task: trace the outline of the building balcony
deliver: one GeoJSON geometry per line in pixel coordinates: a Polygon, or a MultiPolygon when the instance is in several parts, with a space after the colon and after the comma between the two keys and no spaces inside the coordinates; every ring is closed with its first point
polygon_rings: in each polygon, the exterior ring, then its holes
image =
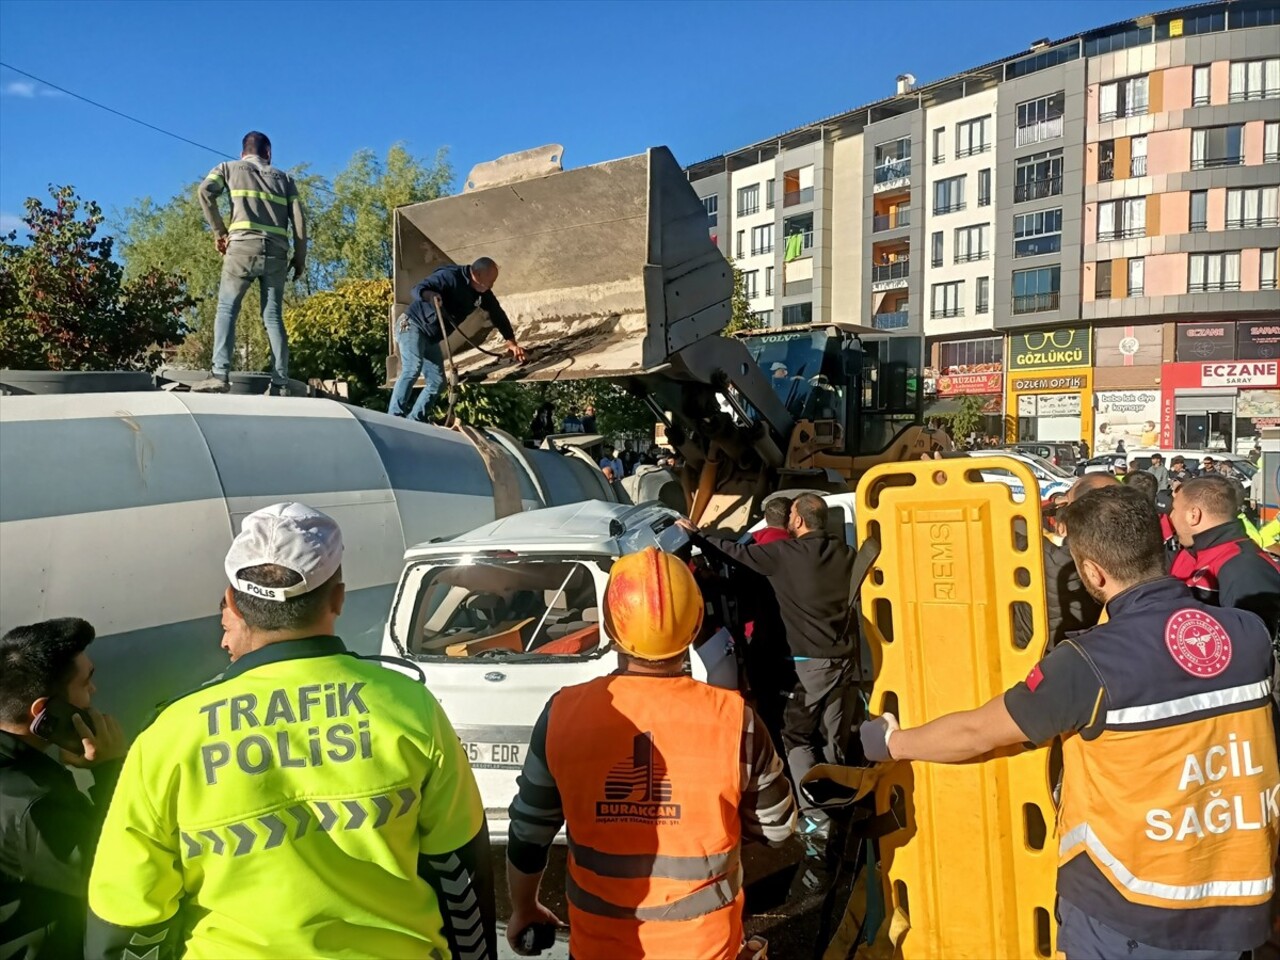
{"type": "Polygon", "coordinates": [[[758,246],[760,247],[753,246],[751,249],[751,256],[758,256],[772,253],[774,249],[773,243],[766,246],[758,246]]]}
{"type": "Polygon", "coordinates": [[[900,260],[888,264],[872,266],[872,279],[873,283],[909,278],[910,272],[910,260],[900,260]]]}
{"type": "Polygon", "coordinates": [[[1060,175],[1041,179],[1015,185],[1014,202],[1018,203],[1056,196],[1062,193],[1062,178],[1060,175]]]}
{"type": "Polygon", "coordinates": [[[910,225],[910,208],[899,207],[893,214],[877,215],[873,217],[873,232],[880,232],[910,225]]]}
{"type": "Polygon", "coordinates": [[[971,146],[957,149],[955,155],[957,159],[964,158],[980,154],[988,151],[992,148],[992,143],[979,143],[971,146]]]}
{"type": "Polygon", "coordinates": [[[1128,287],[1127,296],[1131,298],[1141,297],[1144,296],[1144,286],[1140,284],[1138,285],[1128,287]]]}
{"type": "Polygon", "coordinates": [[[1114,160],[1099,161],[1098,172],[1098,178],[1099,182],[1106,182],[1114,180],[1114,160]]]}
{"type": "Polygon", "coordinates": [[[943,206],[935,205],[933,213],[939,215],[962,211],[967,207],[963,201],[956,201],[943,206]]]}
{"type": "Polygon", "coordinates": [[[1189,226],[1189,232],[1202,232],[1207,231],[1207,219],[1191,219],[1189,226]]]}
{"type": "Polygon", "coordinates": [[[1126,106],[1116,110],[1100,112],[1099,117],[1099,122],[1108,122],[1113,120],[1146,115],[1149,108],[1147,103],[1140,103],[1126,106]]]}
{"type": "Polygon", "coordinates": [[[1280,88],[1265,88],[1261,89],[1257,89],[1229,92],[1229,103],[1235,103],[1280,98],[1280,88]]]}
{"type": "Polygon", "coordinates": [[[1257,216],[1253,217],[1227,218],[1225,222],[1226,229],[1241,229],[1272,228],[1280,225],[1280,218],[1257,216]]]}
{"type": "Polygon", "coordinates": [[[1243,155],[1231,155],[1233,156],[1192,158],[1191,165],[1192,170],[1209,169],[1241,165],[1245,162],[1243,155]]]}
{"type": "Polygon", "coordinates": [[[882,163],[874,168],[874,183],[878,185],[890,183],[899,180],[909,179],[911,170],[911,158],[907,157],[882,163]]]}
{"type": "Polygon", "coordinates": [[[1100,229],[1097,236],[1097,242],[1103,242],[1127,239],[1136,239],[1146,236],[1146,225],[1117,228],[1105,231],[1100,229]]]}
{"type": "Polygon", "coordinates": [[[879,330],[889,330],[902,329],[909,326],[909,312],[904,305],[903,309],[890,312],[879,313],[872,316],[872,328],[879,330]]]}
{"type": "Polygon", "coordinates": [[[1013,314],[1026,314],[1059,310],[1060,303],[1060,292],[1055,291],[1047,293],[1035,294],[1013,297],[1012,310],[1013,314]]]}
{"type": "Polygon", "coordinates": [[[1264,153],[1264,162],[1269,163],[1280,162],[1280,152],[1269,151],[1264,153]]]}
{"type": "Polygon", "coordinates": [[[964,308],[959,306],[936,309],[931,310],[931,319],[947,319],[960,317],[964,316],[964,308]]]}
{"type": "Polygon", "coordinates": [[[1277,279],[1273,277],[1261,279],[1259,286],[1260,290],[1273,290],[1277,289],[1277,279]]]}
{"type": "Polygon", "coordinates": [[[784,193],[783,198],[783,207],[789,207],[805,203],[812,202],[814,197],[814,187],[809,187],[796,191],[784,193]]]}
{"type": "Polygon", "coordinates": [[[1141,156],[1131,157],[1130,168],[1130,177],[1141,177],[1146,175],[1147,171],[1147,156],[1141,156]]]}
{"type": "Polygon", "coordinates": [[[1239,280],[1231,281],[1222,280],[1224,281],[1214,281],[1188,282],[1188,293],[1207,292],[1225,292],[1238,291],[1242,288],[1239,280]]]}
{"type": "Polygon", "coordinates": [[[1015,142],[1017,147],[1022,147],[1061,137],[1063,133],[1063,117],[1058,117],[1040,121],[1017,128],[1015,142]]]}
{"type": "Polygon", "coordinates": [[[990,255],[990,251],[984,250],[971,251],[963,254],[956,254],[953,262],[959,264],[986,260],[990,255]]]}
{"type": "Polygon", "coordinates": [[[736,216],[741,217],[754,215],[758,213],[760,208],[758,201],[754,204],[745,206],[739,206],[736,216]]]}
{"type": "Polygon", "coordinates": [[[1204,94],[1193,95],[1192,106],[1195,107],[1209,106],[1211,102],[1210,94],[1204,94]]]}

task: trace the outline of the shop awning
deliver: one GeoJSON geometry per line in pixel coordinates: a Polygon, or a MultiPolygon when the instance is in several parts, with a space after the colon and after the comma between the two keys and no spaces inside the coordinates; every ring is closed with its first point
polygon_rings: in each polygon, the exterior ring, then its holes
{"type": "Polygon", "coordinates": [[[937,416],[951,416],[959,413],[963,398],[959,396],[948,396],[944,397],[936,397],[927,401],[923,413],[924,417],[937,416]]]}

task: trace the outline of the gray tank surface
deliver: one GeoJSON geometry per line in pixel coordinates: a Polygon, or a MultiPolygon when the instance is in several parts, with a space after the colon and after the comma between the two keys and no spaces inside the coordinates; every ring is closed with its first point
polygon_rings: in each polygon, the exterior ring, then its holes
{"type": "Polygon", "coordinates": [[[351,648],[375,653],[406,546],[458,534],[517,510],[615,497],[592,464],[559,452],[527,450],[502,433],[458,433],[327,400],[148,391],[4,397],[0,404],[0,631],[54,616],[81,616],[95,625],[99,638],[92,647],[102,704],[135,730],[156,703],[195,686],[224,669],[218,604],[226,585],[222,559],[245,514],[283,500],[300,500],[334,516],[344,531],[347,605],[338,627],[351,648]]]}

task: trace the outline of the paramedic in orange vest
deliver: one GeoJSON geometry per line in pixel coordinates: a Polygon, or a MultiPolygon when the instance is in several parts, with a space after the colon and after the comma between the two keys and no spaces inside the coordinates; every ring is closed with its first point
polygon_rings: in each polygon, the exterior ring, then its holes
{"type": "Polygon", "coordinates": [[[1124,487],[1110,486],[1086,493],[1065,509],[1070,548],[1085,585],[1105,606],[1108,621],[1056,646],[1023,681],[976,710],[946,715],[914,729],[899,729],[891,713],[864,724],[860,733],[868,759],[963,762],[1004,746],[1063,738],[1062,796],[1057,826],[1059,950],[1069,959],[1141,957],[1145,960],[1232,960],[1267,941],[1280,815],[1280,787],[1270,694],[1273,655],[1264,623],[1251,612],[1211,606],[1194,599],[1185,584],[1165,575],[1158,522],[1150,498],[1124,487]]]}
{"type": "Polygon", "coordinates": [[[686,674],[687,651],[703,620],[704,602],[690,570],[676,557],[650,548],[615,561],[606,590],[603,627],[619,649],[622,670],[555,694],[536,723],[510,812],[508,879],[513,913],[506,932],[513,947],[528,926],[560,922],[537,898],[550,847],[563,825],[568,827],[567,891],[571,954],[580,960],[676,958],[683,960],[734,960],[744,943],[741,841],[747,838],[780,845],[794,832],[795,805],[781,762],[763,725],[738,693],[697,682],[686,674]]]}

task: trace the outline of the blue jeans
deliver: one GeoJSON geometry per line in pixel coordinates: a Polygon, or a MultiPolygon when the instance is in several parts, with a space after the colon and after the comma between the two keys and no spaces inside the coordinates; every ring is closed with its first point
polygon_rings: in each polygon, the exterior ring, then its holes
{"type": "Polygon", "coordinates": [[[254,283],[258,281],[261,313],[273,356],[272,384],[276,386],[287,386],[289,350],[282,315],[283,295],[289,268],[289,260],[269,247],[266,238],[246,237],[232,240],[224,257],[215,319],[212,375],[226,380],[231,369],[235,338],[235,326],[244,297],[254,283]]]}
{"type": "Polygon", "coordinates": [[[398,328],[396,337],[401,363],[401,369],[394,386],[388,410],[391,415],[407,418],[414,421],[426,422],[428,413],[444,381],[442,348],[439,342],[430,341],[420,329],[402,317],[398,322],[398,328]],[[410,411],[409,399],[420,371],[423,376],[425,385],[410,411]]]}

